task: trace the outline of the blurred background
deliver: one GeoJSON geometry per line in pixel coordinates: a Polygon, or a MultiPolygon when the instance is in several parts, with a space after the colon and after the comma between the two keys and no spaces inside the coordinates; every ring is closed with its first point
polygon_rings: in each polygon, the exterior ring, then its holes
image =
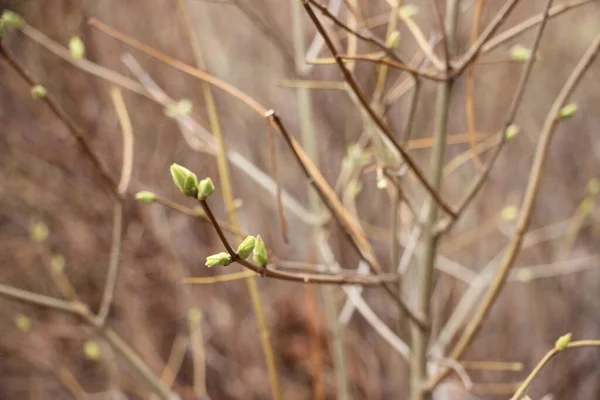
{"type": "MultiPolygon", "coordinates": [[[[163,106],[135,93],[122,91],[135,137],[132,176],[124,204],[123,239],[118,280],[108,322],[160,377],[176,343],[188,343],[188,310],[201,310],[202,356],[186,348],[172,388],[184,398],[270,399],[269,381],[258,327],[244,280],[202,285],[181,285],[182,278],[238,272],[239,266],[205,269],[205,256],[224,250],[211,226],[157,204],[140,204],[133,194],[147,189],[193,209],[197,204],[181,196],[171,182],[169,167],[174,161],[214,180],[217,189],[210,202],[217,217],[228,219],[215,156],[196,146],[193,136],[165,114],[163,106]],[[204,358],[206,397],[194,390],[194,356],[204,358]]],[[[599,224],[596,199],[589,189],[600,176],[600,65],[596,60],[571,98],[579,106],[576,114],[557,128],[530,231],[534,232],[516,262],[516,271],[464,359],[522,363],[522,371],[468,370],[473,388],[468,394],[454,374],[437,394],[439,399],[507,398],[559,336],[571,331],[576,339],[600,338],[599,224]]],[[[96,312],[101,300],[111,248],[113,202],[99,175],[60,120],[42,102],[32,99],[28,85],[4,62],[0,66],[0,282],[55,297],[63,297],[53,273],[64,260],[64,273],[80,299],[96,312]]],[[[302,130],[313,123],[316,142],[311,156],[353,214],[357,214],[378,256],[389,266],[390,196],[378,187],[374,169],[356,174],[362,186],[348,191],[348,180],[337,184],[348,149],[371,129],[343,85],[336,65],[297,66],[298,42],[309,46],[317,35],[309,19],[294,1],[256,0],[216,1],[188,0],[185,5],[202,50],[207,71],[277,111],[292,135],[302,142],[302,130]],[[297,89],[299,80],[331,82],[331,88],[297,89]],[[307,95],[312,102],[304,116],[307,95]]],[[[600,27],[600,2],[593,1],[554,1],[555,5],[581,3],[548,22],[516,122],[521,132],[505,147],[480,195],[440,246],[440,254],[461,267],[467,281],[438,270],[434,293],[433,341],[481,270],[495,267],[493,260],[509,241],[515,221],[510,214],[519,206],[543,120],[562,85],[600,27]]],[[[0,399],[150,398],[149,390],[95,334],[73,317],[4,300],[0,301],[0,399]]],[[[1,0],[0,8],[16,11],[32,26],[66,48],[72,35],[84,41],[87,59],[137,80],[121,59],[127,51],[172,99],[189,99],[193,104],[192,118],[210,131],[202,82],[111,38],[87,23],[92,17],[187,64],[195,65],[194,53],[176,0],[1,0]]],[[[258,278],[285,399],[337,399],[332,339],[323,295],[330,298],[338,315],[346,299],[344,291],[258,278]]],[[[111,85],[62,60],[20,32],[7,32],[3,42],[83,129],[94,150],[117,180],[122,164],[122,133],[110,94],[111,85]]],[[[340,329],[352,399],[408,398],[408,362],[356,311],[340,329]]],[[[312,228],[305,218],[286,208],[290,244],[283,242],[275,197],[238,166],[231,165],[232,184],[242,230],[261,235],[277,259],[313,264],[320,260],[312,228]]],[[[502,127],[523,66],[510,55],[515,45],[530,46],[536,30],[527,30],[483,55],[474,68],[476,132],[481,144],[502,127]]],[[[582,349],[563,354],[543,371],[529,392],[533,399],[600,399],[600,350],[582,349]]],[[[264,119],[222,90],[213,91],[227,147],[270,176],[269,129],[264,119]]],[[[409,148],[423,170],[427,170],[433,127],[436,84],[424,81],[409,148]]],[[[306,211],[311,208],[308,184],[285,142],[275,138],[280,185],[306,211]]],[[[463,76],[453,88],[450,111],[450,134],[461,138],[446,148],[446,161],[469,151],[465,105],[466,84],[463,76]]],[[[386,85],[388,126],[400,136],[408,114],[410,94],[393,97],[407,76],[390,69],[386,85]]],[[[339,9],[340,20],[354,19],[348,3],[363,22],[384,21],[372,31],[384,41],[390,6],[386,1],[347,1],[339,9]]],[[[408,341],[407,321],[380,289],[365,289],[362,295],[383,323],[408,341]]],[[[327,238],[336,261],[344,268],[355,269],[360,259],[335,222],[327,223],[327,238]]],[[[444,179],[443,196],[454,205],[479,169],[470,158],[444,179]]],[[[419,7],[413,18],[429,42],[439,43],[439,26],[430,2],[403,1],[419,7]]],[[[501,26],[498,34],[543,11],[544,0],[522,0],[501,26]]],[[[405,23],[399,22],[399,54],[414,65],[425,66],[419,47],[405,23]]],[[[458,55],[469,48],[474,10],[473,1],[462,1],[457,42],[458,55]]],[[[377,86],[378,65],[357,62],[353,69],[369,99],[377,86]]],[[[485,1],[481,24],[483,30],[504,2],[485,1]]],[[[401,208],[399,228],[404,242],[412,227],[410,213],[401,208]]],[[[408,178],[406,189],[420,206],[425,192],[408,178]]],[[[415,295],[411,277],[407,274],[404,294],[410,303],[415,295]]],[[[329,27],[345,50],[350,41],[345,33],[329,27]]],[[[358,41],[358,54],[378,50],[358,41]]],[[[326,48],[314,56],[331,57],[326,48]]]]}

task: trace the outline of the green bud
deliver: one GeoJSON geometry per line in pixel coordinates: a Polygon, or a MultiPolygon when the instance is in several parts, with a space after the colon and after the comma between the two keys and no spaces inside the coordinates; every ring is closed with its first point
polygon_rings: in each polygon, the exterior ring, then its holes
{"type": "Polygon", "coordinates": [[[31,322],[30,318],[23,314],[20,314],[15,317],[15,324],[19,330],[20,330],[24,333],[26,333],[30,330],[31,326],[31,322]]]}
{"type": "Polygon", "coordinates": [[[100,349],[98,344],[94,341],[89,340],[84,343],[84,353],[86,357],[90,360],[94,361],[98,361],[100,358],[101,354],[100,349]]]}
{"type": "Polygon", "coordinates": [[[187,314],[188,322],[191,326],[195,327],[199,325],[203,318],[203,314],[201,310],[199,308],[193,307],[189,309],[187,314]]]}
{"type": "Polygon", "coordinates": [[[400,41],[400,33],[397,31],[393,31],[388,37],[386,42],[386,46],[391,49],[395,48],[399,45],[400,41]]]}
{"type": "Polygon", "coordinates": [[[198,180],[196,175],[186,168],[175,163],[170,166],[171,175],[175,184],[185,196],[196,197],[198,193],[198,180]]]}
{"type": "Polygon", "coordinates": [[[526,395],[525,396],[520,399],[522,400],[532,400],[530,396],[526,395]]]}
{"type": "Polygon", "coordinates": [[[193,108],[193,103],[187,99],[183,99],[174,104],[171,104],[165,107],[164,112],[167,117],[172,118],[176,118],[184,115],[188,115],[192,112],[193,108]]]}
{"type": "Polygon", "coordinates": [[[63,272],[66,265],[66,261],[64,256],[60,254],[55,254],[57,255],[53,255],[50,261],[50,267],[52,272],[58,273],[63,272]]]}
{"type": "Polygon", "coordinates": [[[262,267],[266,267],[269,262],[267,251],[263,240],[260,235],[256,235],[254,249],[253,257],[253,261],[257,264],[262,267]]]}
{"type": "Polygon", "coordinates": [[[206,178],[202,180],[198,183],[197,189],[198,191],[197,196],[198,200],[204,200],[214,192],[215,188],[215,187],[211,179],[212,178],[206,178]]]}
{"type": "Polygon", "coordinates": [[[253,251],[255,246],[256,238],[253,236],[247,236],[243,241],[238,247],[237,252],[240,258],[244,259],[248,258],[253,251]]]}
{"type": "Polygon", "coordinates": [[[49,227],[43,222],[39,221],[31,224],[30,227],[30,236],[31,240],[37,243],[42,243],[48,238],[49,234],[49,227]]]}
{"type": "Polygon", "coordinates": [[[586,196],[582,201],[579,206],[579,210],[583,213],[588,214],[593,212],[595,208],[595,199],[592,197],[586,196]]]}
{"type": "Polygon", "coordinates": [[[516,61],[521,62],[526,62],[531,56],[531,51],[525,47],[521,45],[514,45],[510,50],[511,57],[516,61]]]}
{"type": "Polygon", "coordinates": [[[20,29],[23,25],[23,18],[18,14],[14,12],[9,10],[5,10],[1,17],[2,25],[10,29],[20,29]]]}
{"type": "Polygon", "coordinates": [[[136,192],[135,199],[139,201],[146,204],[151,204],[155,202],[157,197],[155,193],[148,191],[141,191],[137,193],[136,192]]]}
{"type": "Polygon", "coordinates": [[[566,105],[560,109],[559,113],[559,117],[560,119],[564,119],[572,117],[576,112],[578,109],[578,107],[576,103],[571,103],[567,105],[566,105]]]}
{"type": "Polygon", "coordinates": [[[573,334],[569,333],[560,337],[559,337],[555,344],[555,349],[558,351],[562,351],[566,349],[570,343],[571,341],[572,335],[573,334]]]}
{"type": "Polygon", "coordinates": [[[587,188],[588,194],[592,196],[596,196],[600,191],[600,182],[598,179],[594,178],[588,182],[587,188]]]}
{"type": "MultiPolygon", "coordinates": [[[[405,5],[407,6],[402,6],[398,11],[400,18],[403,19],[410,18],[418,13],[418,7],[414,5],[405,5]]],[[[388,0],[388,4],[389,3],[391,2],[388,0]]]]}
{"type": "Polygon", "coordinates": [[[231,256],[226,252],[221,252],[207,257],[205,265],[210,268],[210,267],[219,266],[226,266],[230,264],[231,264],[232,260],[231,256]]]}
{"type": "Polygon", "coordinates": [[[69,50],[72,57],[76,59],[83,59],[85,56],[85,46],[82,40],[77,36],[75,36],[70,39],[69,44],[69,50]]]}
{"type": "Polygon", "coordinates": [[[31,94],[34,99],[41,99],[46,97],[47,93],[47,92],[46,88],[40,85],[35,85],[31,90],[31,94]]]}
{"type": "Polygon", "coordinates": [[[516,220],[519,211],[517,207],[513,205],[508,205],[503,208],[501,212],[501,218],[503,221],[510,222],[516,220]]]}
{"type": "Polygon", "coordinates": [[[510,141],[520,133],[520,129],[517,125],[513,124],[510,124],[512,125],[508,126],[505,132],[505,137],[506,141],[510,141]]]}

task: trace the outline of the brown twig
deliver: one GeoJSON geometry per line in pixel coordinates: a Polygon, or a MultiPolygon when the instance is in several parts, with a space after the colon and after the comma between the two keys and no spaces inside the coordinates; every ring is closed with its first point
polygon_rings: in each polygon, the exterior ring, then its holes
{"type": "Polygon", "coordinates": [[[366,55],[358,55],[336,54],[338,55],[333,57],[338,57],[342,60],[356,60],[369,62],[386,65],[396,69],[402,70],[426,79],[431,80],[437,82],[442,82],[447,80],[446,76],[442,76],[428,73],[428,72],[418,70],[409,66],[391,59],[374,56],[366,55]]]}
{"type": "Polygon", "coordinates": [[[301,273],[286,272],[266,267],[262,267],[244,259],[240,258],[225,236],[206,200],[199,200],[206,214],[211,221],[219,237],[227,252],[231,257],[232,261],[237,263],[248,269],[253,271],[262,276],[283,280],[305,283],[348,285],[379,286],[385,283],[397,281],[397,276],[384,275],[350,276],[301,273]]]}
{"type": "MultiPolygon", "coordinates": [[[[475,87],[475,70],[472,65],[471,67],[467,69],[465,110],[467,117],[467,121],[472,158],[477,168],[481,167],[482,165],[477,149],[475,111],[474,95],[475,87]]],[[[484,0],[477,0],[474,16],[471,34],[471,45],[472,47],[475,43],[479,34],[479,29],[484,6],[484,0]]]]}

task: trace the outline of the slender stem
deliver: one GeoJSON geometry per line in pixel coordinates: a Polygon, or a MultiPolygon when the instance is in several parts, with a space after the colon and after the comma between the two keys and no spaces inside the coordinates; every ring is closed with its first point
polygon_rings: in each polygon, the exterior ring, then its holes
{"type": "MultiPolygon", "coordinates": [[[[42,99],[52,111],[65,125],[76,140],[80,147],[92,163],[101,176],[108,189],[118,201],[122,201],[123,197],[121,193],[118,192],[117,185],[104,164],[98,157],[87,140],[87,136],[81,128],[72,120],[55,99],[52,94],[48,93],[42,99]]],[[[19,61],[15,57],[13,53],[2,42],[0,45],[0,55],[18,74],[29,85],[32,87],[38,84],[38,83],[19,61]]]]}
{"type": "MultiPolygon", "coordinates": [[[[418,274],[418,311],[430,322],[434,266],[437,252],[438,238],[435,231],[438,215],[438,204],[433,197],[429,195],[424,202],[426,216],[421,235],[422,241],[420,264],[418,274]]],[[[429,178],[435,192],[439,192],[441,188],[448,123],[451,94],[453,81],[445,81],[438,85],[435,120],[434,143],[429,164],[430,174],[429,178]]],[[[411,400],[424,400],[429,398],[429,393],[423,388],[427,378],[427,349],[430,332],[421,330],[411,325],[412,346],[411,351],[411,400]]],[[[448,48],[447,61],[454,52],[458,11],[460,3],[458,0],[453,0],[448,3],[448,10],[444,29],[448,48]]],[[[445,67],[449,68],[449,62],[445,67]]]]}
{"type": "Polygon", "coordinates": [[[410,66],[396,61],[391,59],[376,56],[364,55],[355,55],[339,54],[338,57],[343,60],[357,60],[369,62],[386,65],[390,67],[408,72],[419,77],[437,82],[442,82],[447,80],[448,78],[444,76],[440,75],[432,74],[424,71],[420,71],[410,66]]]}
{"type": "MultiPolygon", "coordinates": [[[[475,337],[489,312],[497,299],[522,246],[524,238],[529,226],[541,183],[542,174],[548,156],[548,152],[558,121],[559,112],[597,55],[600,48],[600,33],[594,39],[571,74],[558,95],[546,117],[538,143],[528,181],[523,202],[513,237],[501,264],[499,271],[475,314],[468,324],[451,353],[451,358],[458,360],[465,352],[475,337]]],[[[433,387],[447,375],[449,371],[444,370],[434,378],[429,386],[433,387]]]]}
{"type": "MultiPolygon", "coordinates": [[[[477,148],[478,144],[476,138],[476,122],[474,94],[475,90],[475,68],[472,66],[467,69],[465,105],[465,110],[467,118],[467,122],[472,158],[475,165],[479,169],[482,165],[477,148]]],[[[476,7],[474,12],[474,16],[471,34],[471,46],[473,46],[476,41],[479,34],[479,30],[484,6],[484,0],[476,0],[476,7]]]]}
{"type": "MultiPolygon", "coordinates": [[[[553,347],[543,358],[542,358],[528,376],[519,387],[510,400],[519,400],[524,395],[527,388],[544,367],[548,364],[551,359],[559,353],[564,352],[553,347]]],[[[585,347],[600,347],[600,340],[583,340],[569,343],[565,350],[569,349],[585,347]]]]}
{"type": "MultiPolygon", "coordinates": [[[[108,269],[101,302],[98,313],[98,319],[100,325],[104,324],[109,313],[114,296],[120,264],[120,257],[123,238],[123,204],[119,202],[115,204],[113,211],[113,229],[108,269]]],[[[134,141],[132,125],[121,91],[118,87],[113,87],[111,91],[111,95],[113,102],[121,127],[121,131],[123,139],[123,150],[121,174],[117,190],[119,194],[124,196],[127,190],[131,177],[133,166],[134,141]]]]}
{"type": "MultiPolygon", "coordinates": [[[[544,12],[530,18],[495,36],[486,42],[481,49],[481,53],[486,53],[490,51],[513,38],[521,33],[530,29],[543,22],[544,20],[544,12]]],[[[557,5],[552,7],[549,12],[549,18],[552,18],[576,7],[590,3],[598,0],[574,0],[557,5]]]]}
{"type": "Polygon", "coordinates": [[[200,203],[211,221],[220,239],[233,261],[262,276],[283,280],[305,283],[347,285],[379,286],[391,282],[396,282],[399,275],[391,274],[370,275],[362,276],[329,275],[323,274],[297,273],[287,272],[266,267],[262,267],[241,258],[233,249],[219,225],[206,200],[200,200],[200,203]]]}

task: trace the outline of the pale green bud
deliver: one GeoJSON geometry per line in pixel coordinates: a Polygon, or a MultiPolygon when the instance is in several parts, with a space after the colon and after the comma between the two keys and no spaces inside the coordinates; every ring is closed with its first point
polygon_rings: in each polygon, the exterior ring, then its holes
{"type": "Polygon", "coordinates": [[[199,308],[193,307],[188,310],[188,311],[187,315],[189,324],[194,327],[199,325],[203,318],[203,314],[201,310],[199,308]]]}
{"type": "Polygon", "coordinates": [[[48,237],[50,232],[48,226],[43,222],[39,221],[31,224],[30,227],[30,237],[33,241],[37,243],[41,243],[45,241],[48,237]]]}
{"type": "Polygon", "coordinates": [[[164,112],[167,117],[172,118],[176,118],[180,116],[188,115],[192,112],[193,108],[193,103],[187,99],[183,99],[174,104],[171,104],[165,107],[164,112]]]}
{"type": "Polygon", "coordinates": [[[238,247],[237,252],[240,258],[244,259],[248,258],[253,251],[255,246],[256,238],[253,236],[247,236],[244,240],[238,247]]]}
{"type": "Polygon", "coordinates": [[[66,261],[64,256],[60,254],[55,254],[57,255],[53,255],[50,261],[50,267],[52,271],[53,272],[58,273],[63,272],[66,265],[66,261]]]}
{"type": "Polygon", "coordinates": [[[34,99],[41,99],[46,97],[47,93],[47,92],[46,88],[40,85],[35,85],[31,90],[31,94],[34,99]]]}
{"type": "Polygon", "coordinates": [[[9,10],[5,10],[2,15],[1,17],[2,25],[8,28],[13,29],[20,29],[23,25],[23,18],[18,14],[14,12],[9,10]]]}
{"type": "Polygon", "coordinates": [[[231,256],[226,252],[221,252],[207,257],[205,265],[210,268],[210,267],[219,266],[226,266],[230,264],[231,264],[232,260],[231,256]]]}
{"type": "Polygon", "coordinates": [[[562,351],[566,349],[570,343],[571,341],[572,335],[573,334],[569,333],[567,334],[562,336],[558,338],[555,344],[555,349],[558,351],[562,351]]]}
{"type": "Polygon", "coordinates": [[[377,179],[377,184],[376,184],[378,189],[383,190],[387,188],[388,186],[388,181],[386,177],[381,177],[377,179]]]}
{"type": "Polygon", "coordinates": [[[100,359],[101,353],[100,349],[98,344],[94,341],[89,340],[84,343],[84,353],[86,357],[90,360],[94,361],[98,361],[100,359]]]}
{"type": "Polygon", "coordinates": [[[506,141],[510,141],[520,133],[520,129],[517,125],[513,124],[510,124],[512,125],[508,126],[505,132],[505,137],[506,141]]]}
{"type": "MultiPolygon", "coordinates": [[[[414,5],[405,5],[407,6],[402,6],[398,11],[400,18],[403,19],[410,18],[418,13],[418,7],[414,5]]],[[[388,3],[390,3],[390,0],[388,0],[388,3]]]]}
{"type": "Polygon", "coordinates": [[[254,251],[253,256],[253,261],[257,264],[262,267],[266,267],[269,262],[267,251],[263,240],[260,235],[257,235],[255,239],[255,243],[253,251],[254,251]]]}
{"type": "Polygon", "coordinates": [[[19,330],[20,330],[24,333],[26,333],[30,330],[31,326],[31,322],[30,318],[23,314],[20,314],[15,317],[15,324],[19,330]]]}
{"type": "Polygon", "coordinates": [[[530,396],[526,395],[525,396],[520,399],[522,400],[532,400],[530,396]]]}
{"type": "Polygon", "coordinates": [[[560,119],[564,119],[572,117],[576,112],[578,109],[578,107],[576,103],[571,103],[567,105],[566,105],[560,109],[559,113],[559,117],[560,119]]]}
{"type": "Polygon", "coordinates": [[[198,192],[198,180],[196,175],[186,168],[175,163],[170,166],[171,175],[175,184],[185,196],[193,197],[197,196],[198,192]]]}
{"type": "Polygon", "coordinates": [[[214,192],[215,188],[215,187],[211,179],[207,177],[199,182],[197,188],[198,191],[197,196],[198,200],[204,200],[214,192]]]}
{"type": "Polygon", "coordinates": [[[587,188],[588,194],[592,196],[596,196],[600,191],[600,182],[598,179],[592,178],[588,183],[587,188]]]}
{"type": "Polygon", "coordinates": [[[141,191],[137,193],[136,192],[135,199],[139,201],[146,204],[151,204],[155,202],[157,197],[155,193],[148,191],[141,191]]]}
{"type": "Polygon", "coordinates": [[[69,51],[72,57],[76,59],[83,59],[85,56],[85,46],[82,40],[77,36],[75,36],[70,39],[69,44],[69,51]]]}
{"type": "Polygon", "coordinates": [[[516,220],[519,211],[517,207],[513,205],[508,205],[503,208],[501,212],[501,218],[503,221],[510,222],[516,220]]]}
{"type": "Polygon", "coordinates": [[[386,42],[386,46],[391,49],[395,48],[399,45],[400,41],[400,33],[397,31],[393,31],[388,37],[386,42]]]}
{"type": "Polygon", "coordinates": [[[521,45],[514,45],[510,50],[511,57],[516,61],[521,62],[526,62],[531,56],[531,51],[525,47],[521,45]]]}

